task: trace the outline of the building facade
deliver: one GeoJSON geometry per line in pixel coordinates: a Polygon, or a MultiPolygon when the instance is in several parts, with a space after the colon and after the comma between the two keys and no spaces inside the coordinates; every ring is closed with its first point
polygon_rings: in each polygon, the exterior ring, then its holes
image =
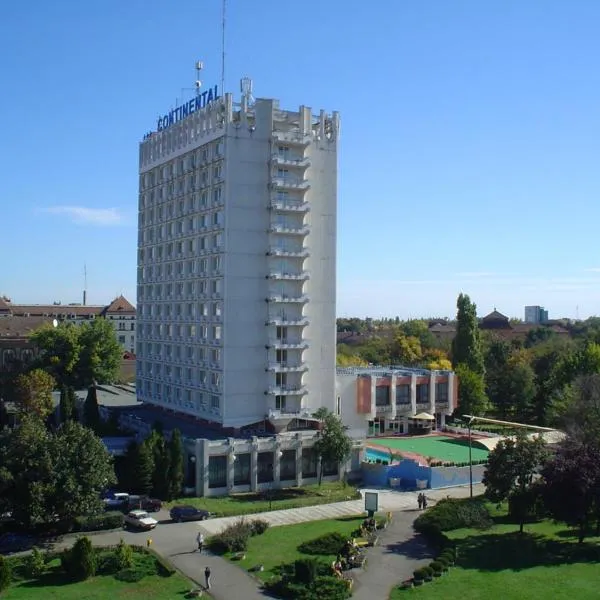
{"type": "Polygon", "coordinates": [[[380,434],[409,433],[413,417],[420,413],[427,413],[434,418],[434,427],[441,428],[445,425],[446,417],[452,414],[458,404],[458,380],[453,371],[431,371],[422,369],[400,368],[351,368],[337,368],[337,381],[336,410],[354,438],[380,434]]]}
{"type": "Polygon", "coordinates": [[[105,318],[113,324],[118,340],[128,357],[134,355],[136,344],[136,309],[125,297],[119,296],[108,305],[58,304],[45,305],[15,304],[8,298],[0,297],[0,370],[10,370],[11,364],[18,363],[26,364],[32,360],[37,351],[28,339],[32,332],[46,324],[50,324],[54,321],[80,324],[96,318],[105,318]]]}
{"type": "Polygon", "coordinates": [[[228,93],[172,125],[147,136],[140,146],[139,192],[137,389],[141,400],[234,430],[272,428],[276,431],[312,426],[311,413],[322,405],[333,410],[335,398],[335,346],[337,163],[338,113],[313,115],[309,107],[301,106],[298,111],[281,110],[276,99],[252,99],[247,93],[238,105],[228,93]]]}
{"type": "Polygon", "coordinates": [[[535,306],[525,306],[524,315],[525,319],[525,323],[530,324],[546,324],[548,321],[548,311],[542,307],[537,305],[535,306]]]}

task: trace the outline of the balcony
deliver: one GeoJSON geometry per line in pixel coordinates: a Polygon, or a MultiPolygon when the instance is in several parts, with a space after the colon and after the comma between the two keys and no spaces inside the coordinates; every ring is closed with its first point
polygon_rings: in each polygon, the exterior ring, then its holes
{"type": "Polygon", "coordinates": [[[267,347],[277,349],[305,349],[309,347],[308,341],[304,340],[275,339],[270,339],[267,347]]]}
{"type": "Polygon", "coordinates": [[[296,296],[291,296],[283,294],[272,294],[267,297],[266,301],[270,303],[298,303],[303,304],[308,302],[309,300],[308,296],[304,295],[296,296]]]}
{"type": "Polygon", "coordinates": [[[310,185],[309,181],[298,177],[273,177],[271,181],[271,185],[273,189],[282,190],[293,190],[291,191],[299,190],[303,191],[309,189],[310,185]]]}
{"type": "Polygon", "coordinates": [[[283,142],[287,145],[293,146],[300,147],[304,148],[310,144],[311,138],[310,134],[303,134],[299,131],[273,131],[273,140],[277,142],[283,142]]]}
{"type": "Polygon", "coordinates": [[[309,419],[313,418],[312,413],[309,409],[302,408],[297,410],[289,409],[269,409],[267,416],[270,419],[289,419],[296,418],[309,419]]]}
{"type": "Polygon", "coordinates": [[[292,318],[290,317],[281,316],[277,317],[272,317],[268,319],[265,323],[266,325],[285,326],[303,326],[308,325],[309,321],[306,317],[292,318]]]}
{"type": "Polygon", "coordinates": [[[270,387],[267,392],[270,395],[303,395],[307,393],[307,387],[300,385],[287,385],[279,386],[275,385],[270,387]]]}
{"type": "Polygon", "coordinates": [[[308,157],[300,156],[295,156],[283,155],[276,153],[274,153],[271,158],[272,164],[279,167],[306,168],[310,167],[311,163],[310,159],[308,157]]]}
{"type": "Polygon", "coordinates": [[[276,233],[290,235],[299,235],[303,236],[307,235],[310,231],[310,226],[303,224],[292,224],[272,223],[268,231],[271,233],[276,233]]]}
{"type": "Polygon", "coordinates": [[[267,277],[274,280],[286,280],[305,281],[311,278],[307,271],[297,273],[277,272],[271,272],[267,277]]]}
{"type": "Polygon", "coordinates": [[[302,362],[294,363],[296,362],[269,362],[267,370],[273,372],[304,372],[308,370],[308,366],[302,362]]]}
{"type": "Polygon", "coordinates": [[[287,198],[281,198],[276,196],[271,199],[270,209],[284,212],[305,213],[310,211],[310,206],[308,202],[287,198]]]}
{"type": "Polygon", "coordinates": [[[376,414],[383,414],[387,413],[392,412],[392,406],[391,404],[388,404],[384,405],[376,405],[376,414]]]}
{"type": "Polygon", "coordinates": [[[273,247],[269,249],[268,254],[269,256],[286,257],[305,258],[310,255],[309,249],[305,247],[298,249],[292,249],[277,247],[273,247]]]}

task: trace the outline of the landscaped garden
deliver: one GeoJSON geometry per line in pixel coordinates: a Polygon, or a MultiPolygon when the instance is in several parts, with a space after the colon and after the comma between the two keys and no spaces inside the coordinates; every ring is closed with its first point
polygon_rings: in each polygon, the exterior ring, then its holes
{"type": "Polygon", "coordinates": [[[190,497],[180,498],[168,504],[167,506],[179,504],[191,505],[208,511],[219,517],[252,514],[272,510],[291,509],[356,499],[360,499],[360,494],[356,488],[343,482],[338,481],[334,482],[324,482],[320,485],[316,485],[268,490],[261,492],[242,493],[218,497],[190,497]]]}
{"type": "Polygon", "coordinates": [[[518,533],[518,526],[508,514],[505,504],[499,509],[478,499],[485,512],[470,510],[468,501],[443,501],[431,510],[431,517],[422,521],[425,525],[425,532],[429,531],[432,524],[439,527],[456,547],[456,563],[440,576],[427,577],[431,582],[407,589],[395,589],[391,596],[391,600],[400,600],[407,597],[426,600],[472,600],[501,598],[507,600],[531,600],[544,598],[578,600],[597,598],[600,585],[600,537],[589,537],[581,544],[577,543],[577,531],[569,529],[563,524],[544,519],[526,524],[522,535],[518,533]],[[465,514],[472,527],[452,528],[460,523],[447,515],[444,505],[451,502],[459,509],[455,512],[461,520],[465,514]]]}
{"type": "Polygon", "coordinates": [[[190,581],[177,573],[169,564],[143,548],[134,548],[122,543],[112,548],[92,548],[88,538],[81,538],[71,550],[61,553],[45,554],[36,550],[30,555],[4,559],[4,567],[0,566],[0,581],[8,566],[10,573],[10,583],[0,595],[7,600],[44,600],[56,598],[62,600],[98,600],[126,598],[130,600],[154,598],[158,600],[186,596],[193,586],[190,581]]]}

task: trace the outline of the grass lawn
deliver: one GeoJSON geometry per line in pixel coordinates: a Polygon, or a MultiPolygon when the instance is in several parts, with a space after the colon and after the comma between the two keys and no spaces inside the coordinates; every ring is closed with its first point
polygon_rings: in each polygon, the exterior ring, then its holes
{"type": "Polygon", "coordinates": [[[235,494],[218,497],[190,497],[180,498],[167,504],[169,507],[176,504],[192,505],[209,511],[218,516],[232,516],[250,514],[272,510],[289,509],[349,500],[361,498],[355,487],[339,482],[325,482],[320,486],[316,485],[304,486],[300,488],[287,488],[271,491],[271,500],[269,501],[268,492],[235,494]]]}
{"type": "Polygon", "coordinates": [[[164,577],[156,575],[148,576],[136,583],[127,583],[118,581],[111,575],[97,576],[85,581],[74,583],[66,580],[58,569],[59,561],[53,561],[49,572],[37,580],[20,581],[12,584],[2,595],[2,600],[39,600],[55,599],[66,600],[115,600],[120,599],[135,600],[183,598],[186,592],[195,587],[192,583],[177,573],[169,577],[164,577]]]}
{"type": "MultiPolygon", "coordinates": [[[[269,528],[264,534],[250,538],[245,560],[233,562],[247,570],[260,564],[264,565],[264,571],[255,573],[258,577],[265,581],[274,576],[279,575],[278,566],[285,563],[290,563],[300,558],[310,557],[298,551],[298,546],[304,542],[309,541],[331,532],[338,532],[349,538],[352,532],[359,528],[365,516],[343,518],[309,522],[292,525],[269,528]]],[[[310,556],[331,563],[337,556],[310,556]]]]}
{"type": "Polygon", "coordinates": [[[484,531],[465,529],[447,532],[447,536],[458,541],[459,558],[455,567],[451,567],[446,575],[420,587],[407,590],[394,590],[390,600],[412,599],[419,600],[488,600],[499,598],[506,600],[533,600],[550,598],[554,600],[585,600],[598,598],[600,585],[600,538],[589,538],[579,546],[575,534],[563,525],[545,521],[526,525],[524,536],[518,535],[518,525],[507,523],[505,515],[497,514],[494,518],[496,524],[491,529],[484,531]]]}
{"type": "MultiPolygon", "coordinates": [[[[422,436],[424,437],[388,438],[372,438],[368,439],[368,443],[376,446],[380,446],[400,452],[411,452],[422,455],[426,457],[433,457],[442,461],[455,462],[467,462],[469,458],[468,442],[460,439],[441,436],[422,436]]],[[[477,447],[473,443],[472,452],[473,461],[478,461],[487,459],[489,453],[487,450],[477,447]]]]}

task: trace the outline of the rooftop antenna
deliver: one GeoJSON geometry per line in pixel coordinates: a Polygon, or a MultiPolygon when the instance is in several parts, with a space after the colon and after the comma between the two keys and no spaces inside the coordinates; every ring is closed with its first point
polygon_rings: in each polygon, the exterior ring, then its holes
{"type": "Polygon", "coordinates": [[[242,101],[245,108],[247,108],[254,103],[253,92],[253,82],[251,78],[244,76],[240,81],[240,90],[242,94],[242,101]]]}
{"type": "Polygon", "coordinates": [[[86,306],[87,294],[87,268],[85,262],[84,264],[84,280],[83,301],[83,306],[86,306]]]}
{"type": "Polygon", "coordinates": [[[195,83],[196,95],[199,96],[200,94],[200,90],[202,86],[202,82],[200,78],[200,74],[204,67],[204,63],[202,61],[198,60],[195,64],[196,74],[196,79],[195,83]]]}
{"type": "Polygon", "coordinates": [[[222,0],[222,40],[221,71],[221,94],[223,95],[225,92],[225,41],[226,19],[226,0],[222,0]]]}

